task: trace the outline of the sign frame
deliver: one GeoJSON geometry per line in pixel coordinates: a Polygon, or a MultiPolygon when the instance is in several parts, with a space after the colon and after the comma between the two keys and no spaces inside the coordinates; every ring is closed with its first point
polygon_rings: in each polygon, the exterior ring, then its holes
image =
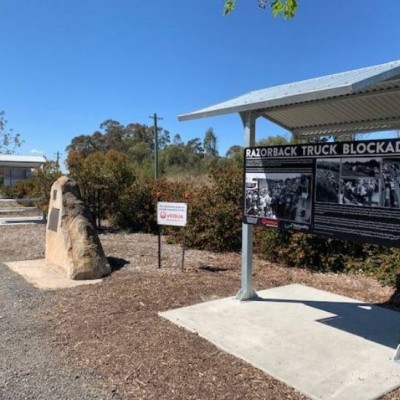
{"type": "Polygon", "coordinates": [[[157,225],[177,226],[184,227],[187,223],[187,203],[169,202],[157,202],[157,225]]]}
{"type": "Polygon", "coordinates": [[[266,226],[282,230],[307,232],[331,238],[373,243],[387,246],[400,247],[400,138],[362,141],[306,143],[281,146],[249,147],[244,149],[243,206],[243,220],[245,224],[266,226]]]}

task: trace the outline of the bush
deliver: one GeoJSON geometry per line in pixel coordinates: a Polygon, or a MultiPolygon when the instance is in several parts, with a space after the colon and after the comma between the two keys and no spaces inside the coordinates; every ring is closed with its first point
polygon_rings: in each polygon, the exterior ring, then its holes
{"type": "Polygon", "coordinates": [[[326,238],[314,235],[294,232],[283,232],[256,226],[255,233],[255,252],[264,258],[274,262],[278,262],[287,267],[299,267],[321,272],[344,272],[358,274],[364,274],[372,276],[379,280],[382,284],[400,288],[400,249],[394,248],[388,248],[371,244],[361,244],[352,242],[326,238]]]}
{"type": "Polygon", "coordinates": [[[119,199],[120,206],[115,215],[115,224],[120,228],[132,231],[140,231],[148,233],[155,233],[157,230],[155,211],[155,204],[151,189],[151,185],[145,182],[141,182],[137,181],[122,192],[119,199]]]}
{"type": "Polygon", "coordinates": [[[123,191],[120,197],[119,208],[115,214],[115,221],[118,227],[134,231],[140,231],[150,233],[156,233],[158,230],[156,218],[157,201],[163,201],[180,202],[184,201],[186,185],[179,182],[162,179],[155,181],[152,179],[148,180],[142,179],[137,181],[123,191]]]}
{"type": "Polygon", "coordinates": [[[14,185],[10,186],[5,186],[3,190],[4,196],[8,198],[20,198],[18,199],[26,198],[30,198],[39,197],[41,194],[37,185],[34,179],[30,178],[31,179],[26,179],[17,181],[14,185]]]}
{"type": "Polygon", "coordinates": [[[373,258],[368,262],[376,264],[376,271],[374,275],[379,281],[385,285],[389,285],[398,289],[399,289],[400,267],[400,249],[392,249],[388,252],[386,252],[380,256],[377,264],[376,262],[377,260],[373,258]]]}
{"type": "Polygon", "coordinates": [[[188,224],[186,228],[186,243],[188,247],[192,247],[214,251],[239,251],[241,247],[242,201],[243,203],[242,184],[242,172],[237,166],[231,163],[215,166],[210,173],[210,183],[194,190],[189,202],[189,213],[188,224]]]}
{"type": "Polygon", "coordinates": [[[379,280],[382,284],[391,286],[398,287],[400,274],[400,249],[396,248],[390,248],[369,244],[362,245],[363,249],[362,254],[357,257],[348,257],[346,269],[347,272],[356,273],[363,273],[374,277],[379,280]]]}

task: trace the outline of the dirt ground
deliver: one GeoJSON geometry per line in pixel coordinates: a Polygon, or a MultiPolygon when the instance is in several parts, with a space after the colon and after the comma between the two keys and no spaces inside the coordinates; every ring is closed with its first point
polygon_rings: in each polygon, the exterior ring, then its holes
{"type": "MultiPolygon", "coordinates": [[[[114,399],[306,399],[300,393],[238,359],[221,351],[203,339],[172,324],[158,316],[158,312],[222,297],[235,295],[240,286],[240,255],[235,253],[218,254],[202,251],[186,250],[185,267],[181,272],[181,246],[162,244],[162,269],[157,269],[157,236],[142,234],[109,233],[99,235],[105,251],[114,269],[113,273],[100,284],[62,290],[52,297],[51,306],[46,306],[42,315],[46,322],[51,339],[67,364],[79,368],[91,368],[102,377],[103,384],[110,388],[114,399]]],[[[257,290],[294,283],[298,283],[376,304],[387,304],[393,294],[393,290],[382,286],[373,279],[363,276],[312,273],[301,269],[288,269],[256,258],[254,262],[254,283],[257,290]]],[[[44,225],[0,226],[0,262],[44,258],[45,229],[44,225]]],[[[400,399],[400,389],[382,399],[400,399]]]]}

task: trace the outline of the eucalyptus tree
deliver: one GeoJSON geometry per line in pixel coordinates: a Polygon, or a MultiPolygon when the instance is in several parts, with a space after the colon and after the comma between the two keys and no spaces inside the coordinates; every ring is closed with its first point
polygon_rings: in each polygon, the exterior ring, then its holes
{"type": "Polygon", "coordinates": [[[206,131],[205,136],[203,142],[203,146],[205,155],[208,156],[212,157],[216,157],[218,156],[217,143],[217,138],[214,132],[213,128],[210,128],[206,131]]]}

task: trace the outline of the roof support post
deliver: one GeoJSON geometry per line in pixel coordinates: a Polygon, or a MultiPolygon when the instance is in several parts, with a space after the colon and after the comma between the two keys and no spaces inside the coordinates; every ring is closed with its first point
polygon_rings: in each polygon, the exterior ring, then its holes
{"type": "MultiPolygon", "coordinates": [[[[242,256],[241,273],[241,288],[237,294],[235,299],[242,301],[257,299],[257,295],[252,286],[252,273],[253,239],[253,226],[248,224],[242,223],[242,251],[241,258],[242,256]]],[[[244,147],[251,147],[255,145],[255,122],[257,117],[251,112],[240,113],[243,122],[244,130],[244,147]]]]}

